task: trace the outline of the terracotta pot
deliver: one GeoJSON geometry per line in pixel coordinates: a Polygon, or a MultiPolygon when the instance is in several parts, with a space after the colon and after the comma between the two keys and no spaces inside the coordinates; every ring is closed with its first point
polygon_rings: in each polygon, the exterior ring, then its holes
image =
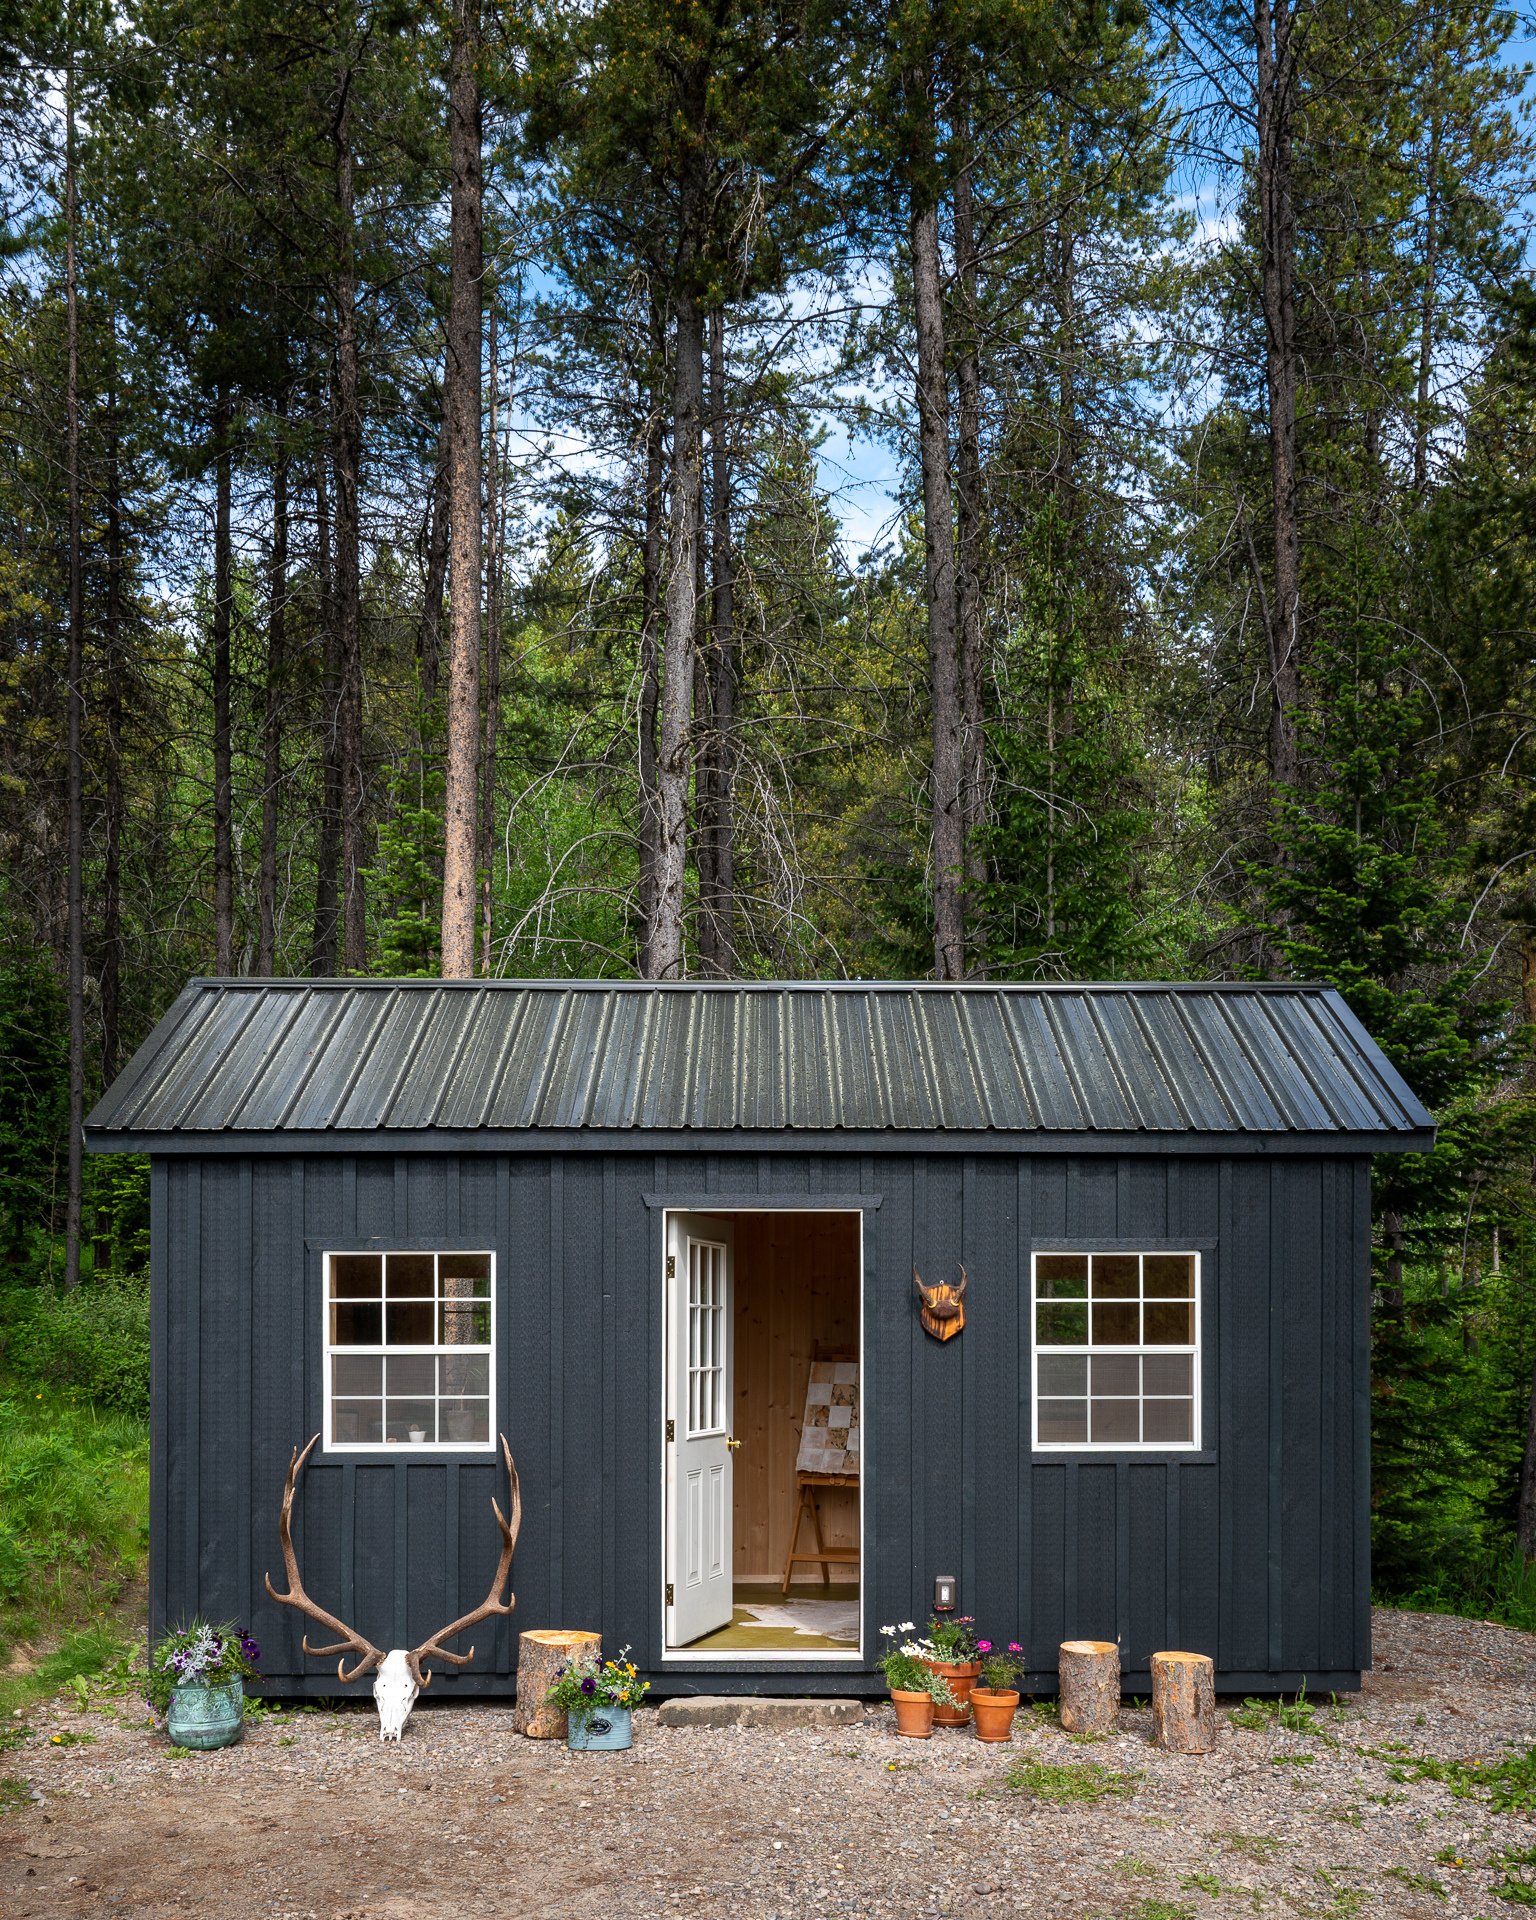
{"type": "Polygon", "coordinates": [[[1006,1742],[1010,1738],[1012,1725],[1020,1697],[1017,1691],[993,1690],[977,1686],[971,1690],[970,1703],[974,1720],[974,1731],[977,1739],[989,1742],[1006,1742]]]}
{"type": "Polygon", "coordinates": [[[926,1739],[931,1737],[934,1714],[934,1703],[931,1696],[925,1692],[911,1692],[892,1689],[891,1696],[897,1719],[897,1732],[900,1736],[926,1739]]]}
{"type": "Polygon", "coordinates": [[[954,1707],[935,1705],[934,1720],[937,1725],[956,1727],[968,1724],[970,1717],[970,1698],[973,1686],[981,1671],[980,1662],[956,1663],[929,1661],[925,1663],[931,1671],[945,1679],[959,1704],[954,1707]]]}

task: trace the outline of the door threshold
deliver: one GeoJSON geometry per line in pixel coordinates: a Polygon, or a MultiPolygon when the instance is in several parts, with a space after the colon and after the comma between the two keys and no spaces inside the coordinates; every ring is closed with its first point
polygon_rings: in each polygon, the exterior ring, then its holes
{"type": "Polygon", "coordinates": [[[788,1649],[728,1650],[695,1653],[686,1648],[666,1649],[661,1656],[664,1665],[679,1664],[740,1667],[764,1665],[794,1665],[841,1663],[861,1670],[864,1665],[862,1650],[853,1648],[846,1652],[821,1649],[798,1651],[788,1649]]]}

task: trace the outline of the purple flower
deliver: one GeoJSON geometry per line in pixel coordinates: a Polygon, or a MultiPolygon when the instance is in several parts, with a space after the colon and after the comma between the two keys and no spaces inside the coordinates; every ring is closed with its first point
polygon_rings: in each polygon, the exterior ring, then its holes
{"type": "Polygon", "coordinates": [[[584,1694],[590,1695],[595,1694],[597,1682],[593,1677],[589,1676],[582,1680],[581,1685],[581,1689],[584,1694]]]}
{"type": "Polygon", "coordinates": [[[246,1634],[241,1637],[241,1648],[245,1658],[253,1664],[259,1661],[261,1652],[259,1645],[250,1635],[246,1634]]]}

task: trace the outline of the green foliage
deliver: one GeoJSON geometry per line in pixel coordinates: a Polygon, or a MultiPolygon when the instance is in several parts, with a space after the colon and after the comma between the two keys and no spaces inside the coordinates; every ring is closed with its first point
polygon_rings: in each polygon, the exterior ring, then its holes
{"type": "Polygon", "coordinates": [[[639,1679],[635,1667],[627,1658],[629,1649],[626,1645],[614,1659],[600,1660],[593,1654],[581,1654],[558,1672],[546,1695],[547,1703],[582,1722],[599,1708],[621,1708],[636,1710],[643,1705],[650,1683],[639,1679]]]}
{"type": "Polygon", "coordinates": [[[1445,1784],[1456,1799],[1484,1799],[1495,1813],[1536,1814],[1536,1745],[1522,1752],[1511,1750],[1494,1760],[1442,1760],[1430,1755],[1401,1755],[1384,1750],[1374,1756],[1385,1761],[1389,1777],[1402,1783],[1427,1779],[1445,1784]]]}
{"type": "Polygon", "coordinates": [[[0,1292],[0,1349],[6,1369],[19,1380],[59,1391],[74,1404],[85,1403],[135,1417],[147,1418],[149,1402],[149,1281],[146,1273],[127,1275],[104,1274],[84,1283],[72,1293],[49,1284],[0,1292]]]}
{"type": "Polygon", "coordinates": [[[1486,1550],[1435,1568],[1435,1577],[1402,1594],[1396,1603],[1411,1609],[1493,1620],[1524,1632],[1536,1633],[1536,1564],[1527,1561],[1517,1544],[1506,1540],[1486,1550]]]}
{"type": "MultiPolygon", "coordinates": [[[[0,1390],[0,1646],[60,1623],[68,1623],[114,1596],[140,1567],[147,1542],[148,1433],[141,1419],[75,1404],[51,1390],[13,1385],[0,1390]]],[[[48,1675],[58,1686],[73,1672],[91,1671],[116,1650],[116,1639],[104,1630],[65,1643],[48,1675]]]]}
{"type": "Polygon", "coordinates": [[[1012,1765],[1005,1776],[1005,1785],[1051,1804],[1095,1803],[1106,1798],[1124,1798],[1134,1794],[1139,1775],[1127,1772],[1117,1772],[1095,1763],[1048,1762],[1026,1753],[1012,1765]]]}
{"type": "Polygon", "coordinates": [[[1492,1889],[1494,1896],[1513,1905],[1536,1907],[1536,1846],[1521,1849],[1507,1848],[1496,1851],[1490,1858],[1488,1864],[1503,1876],[1492,1889]]]}
{"type": "Polygon", "coordinates": [[[146,1695],[158,1713],[165,1714],[177,1687],[216,1687],[258,1678],[259,1645],[242,1629],[230,1623],[213,1624],[198,1618],[161,1636],[151,1650],[146,1695]]]}
{"type": "Polygon", "coordinates": [[[52,1227],[58,1197],[56,1187],[58,1142],[66,1124],[68,1093],[64,1000],[55,968],[45,956],[0,950],[0,1266],[16,1264],[52,1227]]]}

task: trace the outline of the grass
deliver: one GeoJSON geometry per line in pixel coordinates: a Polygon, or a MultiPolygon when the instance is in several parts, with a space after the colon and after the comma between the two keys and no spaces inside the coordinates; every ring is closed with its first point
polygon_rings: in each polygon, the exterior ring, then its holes
{"type": "Polygon", "coordinates": [[[1513,1542],[1475,1558],[1454,1580],[1427,1583],[1411,1592],[1381,1602],[1396,1607],[1496,1622],[1528,1632],[1536,1632],[1536,1560],[1528,1564],[1513,1542]]]}
{"type": "Polygon", "coordinates": [[[1431,1780],[1445,1784],[1454,1797],[1462,1799],[1485,1798],[1494,1812],[1536,1814],[1536,1745],[1522,1752],[1511,1750],[1494,1761],[1441,1761],[1433,1757],[1359,1748],[1360,1752],[1387,1762],[1388,1777],[1400,1782],[1431,1780]]]}
{"type": "Polygon", "coordinates": [[[1007,1787],[1053,1804],[1092,1803],[1110,1797],[1127,1797],[1134,1792],[1139,1775],[1115,1772],[1095,1763],[1048,1763],[1026,1754],[1016,1762],[1004,1777],[1007,1787]]]}
{"type": "Polygon", "coordinates": [[[1504,1875],[1504,1879],[1492,1889],[1495,1897],[1514,1905],[1536,1907],[1536,1880],[1530,1876],[1536,1869],[1536,1847],[1517,1850],[1507,1849],[1493,1855],[1487,1864],[1504,1875]]]}
{"type": "Polygon", "coordinates": [[[1195,1908],[1186,1904],[1153,1897],[1142,1899],[1132,1909],[1133,1920],[1195,1920],[1195,1908]]]}
{"type": "Polygon", "coordinates": [[[100,1411],[55,1390],[0,1380],[0,1664],[20,1642],[53,1641],[57,1645],[28,1672],[0,1678],[0,1714],[102,1669],[121,1657],[123,1640],[109,1617],[113,1604],[143,1569],[148,1533],[148,1424],[134,1415],[100,1411]]]}
{"type": "Polygon", "coordinates": [[[0,1776],[0,1817],[30,1801],[31,1790],[26,1781],[18,1776],[0,1776]]]}

